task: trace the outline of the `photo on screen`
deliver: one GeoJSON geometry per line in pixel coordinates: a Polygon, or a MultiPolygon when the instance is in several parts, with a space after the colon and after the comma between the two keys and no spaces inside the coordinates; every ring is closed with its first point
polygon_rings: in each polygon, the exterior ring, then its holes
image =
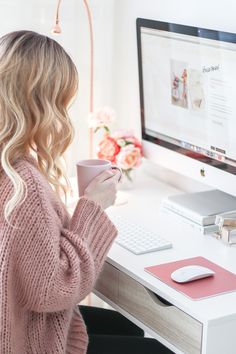
{"type": "Polygon", "coordinates": [[[187,64],[184,62],[175,60],[171,60],[170,62],[171,76],[171,100],[173,105],[177,106],[188,109],[188,99],[187,70],[187,64]]]}

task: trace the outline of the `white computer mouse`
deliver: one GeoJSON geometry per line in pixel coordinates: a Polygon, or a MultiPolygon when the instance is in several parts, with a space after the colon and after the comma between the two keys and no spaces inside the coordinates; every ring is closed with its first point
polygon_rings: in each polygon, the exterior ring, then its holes
{"type": "Polygon", "coordinates": [[[171,275],[172,280],[179,283],[184,283],[189,282],[200,279],[212,276],[216,273],[215,272],[208,268],[202,266],[196,265],[191,265],[189,266],[185,266],[174,271],[171,275]]]}

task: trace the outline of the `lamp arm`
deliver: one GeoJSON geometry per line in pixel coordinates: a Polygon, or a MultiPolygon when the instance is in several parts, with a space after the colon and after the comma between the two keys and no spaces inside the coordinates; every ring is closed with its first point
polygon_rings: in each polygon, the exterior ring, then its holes
{"type": "MultiPolygon", "coordinates": [[[[90,85],[89,106],[89,112],[92,113],[94,109],[94,46],[93,31],[92,18],[90,9],[87,0],[83,0],[83,2],[85,6],[88,19],[89,26],[90,44],[90,85]]],[[[55,24],[52,30],[52,33],[57,34],[61,33],[60,22],[59,13],[61,2],[61,0],[57,0],[57,4],[55,20],[55,24]]],[[[93,156],[93,132],[94,134],[93,128],[89,128],[89,157],[92,158],[93,156]]]]}
{"type": "MultiPolygon", "coordinates": [[[[89,25],[90,39],[90,100],[89,105],[90,109],[90,113],[92,113],[94,109],[94,46],[93,29],[91,12],[88,4],[87,0],[83,0],[86,10],[88,18],[89,25]]],[[[93,128],[89,128],[89,157],[92,158],[93,156],[93,128]]]]}

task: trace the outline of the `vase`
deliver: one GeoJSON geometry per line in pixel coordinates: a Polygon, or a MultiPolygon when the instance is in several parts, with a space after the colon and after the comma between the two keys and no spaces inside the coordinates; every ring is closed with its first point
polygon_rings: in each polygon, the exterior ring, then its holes
{"type": "Polygon", "coordinates": [[[121,180],[118,185],[117,200],[116,198],[115,206],[121,206],[127,204],[129,200],[130,196],[129,190],[130,192],[134,187],[134,182],[136,174],[136,172],[135,170],[131,170],[130,172],[129,170],[129,178],[127,177],[125,173],[124,172],[121,180]]]}
{"type": "Polygon", "coordinates": [[[118,190],[128,190],[133,189],[134,185],[135,178],[136,174],[136,172],[133,168],[130,172],[129,170],[129,175],[127,176],[124,172],[122,178],[119,184],[118,185],[118,190]]]}

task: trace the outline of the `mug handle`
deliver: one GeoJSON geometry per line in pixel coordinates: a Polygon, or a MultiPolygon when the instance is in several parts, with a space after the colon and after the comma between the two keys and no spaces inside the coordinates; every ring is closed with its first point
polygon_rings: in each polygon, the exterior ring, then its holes
{"type": "Polygon", "coordinates": [[[119,167],[115,165],[111,165],[111,169],[115,169],[119,171],[120,172],[120,176],[118,182],[120,182],[122,178],[122,174],[123,176],[121,168],[119,168],[119,167]]]}

